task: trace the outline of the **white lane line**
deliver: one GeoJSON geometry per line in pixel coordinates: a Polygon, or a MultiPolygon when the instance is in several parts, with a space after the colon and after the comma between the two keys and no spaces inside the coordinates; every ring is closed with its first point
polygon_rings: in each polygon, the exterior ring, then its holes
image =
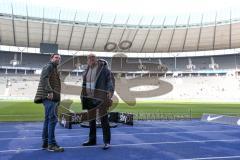
{"type": "MultiPolygon", "coordinates": [[[[140,129],[138,128],[142,129],[155,128],[157,129],[162,128],[172,129],[185,128],[200,127],[199,126],[171,126],[165,125],[167,126],[158,126],[160,127],[156,126],[149,127],[133,126],[126,126],[128,127],[123,126],[119,126],[119,128],[112,128],[115,130],[121,129],[119,130],[126,129],[140,129]]],[[[41,129],[24,129],[20,130],[3,130],[1,131],[0,129],[0,133],[16,132],[24,131],[28,132],[37,131],[41,132],[43,130],[41,129]]],[[[56,129],[56,131],[72,131],[83,130],[86,128],[81,128],[77,129],[79,128],[73,129],[68,129],[64,128],[62,129],[56,129]]],[[[205,127],[203,126],[202,126],[201,127],[205,127]]]]}
{"type": "MultiPolygon", "coordinates": [[[[115,144],[111,145],[111,147],[115,147],[130,146],[130,147],[133,146],[151,145],[155,145],[168,144],[175,144],[192,143],[200,143],[217,142],[233,142],[240,141],[240,139],[233,139],[225,140],[221,139],[219,140],[206,140],[184,141],[176,141],[162,142],[146,143],[141,143],[125,144],[115,144]]],[[[36,148],[31,149],[25,148],[18,148],[20,149],[10,150],[0,150],[0,153],[15,152],[19,153],[20,152],[33,151],[37,151],[42,149],[36,148]]],[[[90,146],[86,147],[82,146],[63,146],[63,148],[68,149],[86,148],[96,148],[103,147],[100,145],[96,145],[98,146],[90,146]]]]}
{"type": "MultiPolygon", "coordinates": [[[[111,135],[115,136],[130,135],[157,135],[174,134],[181,134],[185,133],[185,134],[202,133],[240,133],[240,131],[232,130],[225,131],[219,130],[221,131],[192,131],[176,132],[155,132],[149,133],[145,132],[144,134],[144,132],[134,133],[114,133],[111,135]]],[[[17,140],[34,139],[38,139],[42,137],[40,136],[33,137],[29,136],[27,137],[14,137],[4,138],[0,138],[0,141],[7,140],[17,140]]],[[[89,134],[85,134],[77,133],[77,135],[65,135],[69,133],[67,133],[65,134],[57,134],[56,137],[58,138],[62,137],[61,138],[81,137],[89,136],[87,135],[89,134]]],[[[100,135],[98,136],[103,136],[101,135],[100,135]]]]}
{"type": "Polygon", "coordinates": [[[216,157],[210,157],[198,158],[184,159],[178,159],[181,160],[211,160],[224,159],[229,159],[236,158],[240,158],[240,154],[239,156],[230,156],[216,157]]]}

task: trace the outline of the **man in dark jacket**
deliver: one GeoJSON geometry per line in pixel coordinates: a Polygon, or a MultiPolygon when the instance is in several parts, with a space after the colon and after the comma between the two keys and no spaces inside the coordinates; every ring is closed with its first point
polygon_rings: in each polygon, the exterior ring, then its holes
{"type": "Polygon", "coordinates": [[[57,145],[55,138],[55,128],[58,120],[57,117],[57,108],[59,104],[60,101],[61,83],[58,72],[57,67],[60,62],[61,58],[62,57],[58,54],[55,53],[51,55],[50,62],[46,65],[43,67],[36,95],[34,101],[36,103],[43,103],[45,111],[45,118],[43,128],[42,137],[43,143],[42,147],[43,149],[47,149],[49,151],[59,152],[63,152],[65,150],[64,149],[57,145]]]}
{"type": "Polygon", "coordinates": [[[107,111],[111,104],[111,100],[114,90],[114,88],[110,70],[108,68],[106,61],[102,60],[97,60],[96,56],[94,54],[90,54],[87,59],[88,67],[85,72],[83,76],[83,83],[82,87],[81,100],[83,108],[88,110],[88,117],[90,128],[89,139],[87,142],[83,143],[83,146],[87,146],[96,145],[96,115],[98,115],[101,121],[101,124],[103,132],[103,137],[104,145],[103,149],[108,149],[110,145],[111,136],[109,123],[108,118],[107,111]]]}

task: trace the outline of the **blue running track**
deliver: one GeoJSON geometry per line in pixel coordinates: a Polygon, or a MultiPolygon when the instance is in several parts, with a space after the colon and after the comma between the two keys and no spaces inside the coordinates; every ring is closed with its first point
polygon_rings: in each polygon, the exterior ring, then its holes
{"type": "Polygon", "coordinates": [[[111,129],[112,135],[111,148],[107,150],[102,149],[103,142],[102,137],[102,130],[98,129],[97,146],[86,147],[80,146],[88,137],[89,129],[80,127],[79,125],[74,125],[74,129],[65,129],[58,125],[56,131],[56,137],[59,145],[65,148],[65,152],[59,153],[49,152],[45,150],[41,150],[41,143],[42,123],[39,122],[35,123],[0,123],[0,160],[184,160],[206,160],[225,159],[240,160],[240,127],[202,122],[197,120],[191,121],[136,121],[133,126],[120,125],[116,128],[111,129]]]}

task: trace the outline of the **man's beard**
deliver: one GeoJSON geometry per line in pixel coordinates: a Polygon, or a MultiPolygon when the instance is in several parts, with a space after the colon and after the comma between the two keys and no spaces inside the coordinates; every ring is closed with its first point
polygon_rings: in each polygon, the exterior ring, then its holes
{"type": "Polygon", "coordinates": [[[57,64],[58,66],[60,62],[54,61],[53,64],[57,66],[57,64]]]}

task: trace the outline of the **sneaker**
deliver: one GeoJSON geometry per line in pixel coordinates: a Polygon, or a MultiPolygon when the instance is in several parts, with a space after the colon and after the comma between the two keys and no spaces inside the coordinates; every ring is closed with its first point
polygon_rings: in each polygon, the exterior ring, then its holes
{"type": "Polygon", "coordinates": [[[82,146],[91,146],[96,145],[96,141],[87,141],[83,143],[82,146]]]}
{"type": "Polygon", "coordinates": [[[65,149],[61,147],[56,144],[52,145],[48,145],[47,151],[48,149],[48,151],[57,152],[63,152],[64,150],[65,149]]]}
{"type": "Polygon", "coordinates": [[[42,144],[42,150],[46,150],[48,147],[48,143],[43,142],[45,143],[42,144]]]}
{"type": "Polygon", "coordinates": [[[109,143],[105,143],[103,147],[103,150],[106,150],[110,148],[110,144],[109,143]]]}

